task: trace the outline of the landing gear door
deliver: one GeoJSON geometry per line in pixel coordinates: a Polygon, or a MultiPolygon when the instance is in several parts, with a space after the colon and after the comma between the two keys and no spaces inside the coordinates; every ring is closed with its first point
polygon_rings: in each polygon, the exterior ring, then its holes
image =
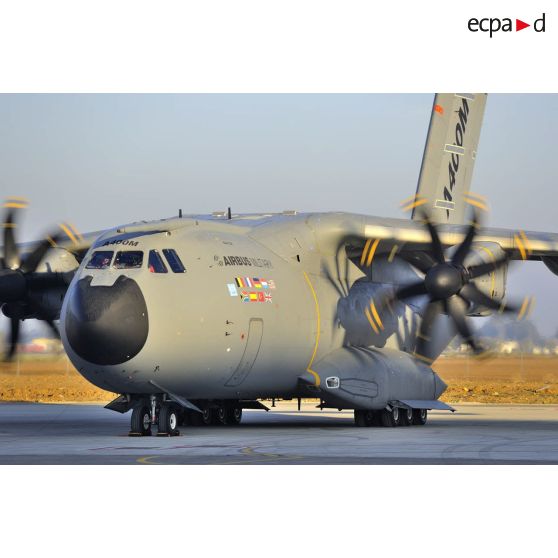
{"type": "Polygon", "coordinates": [[[238,366],[232,375],[227,381],[225,385],[229,387],[237,386],[243,383],[252,369],[259,352],[262,340],[263,332],[263,320],[258,318],[254,318],[250,320],[247,340],[245,350],[238,366]]]}

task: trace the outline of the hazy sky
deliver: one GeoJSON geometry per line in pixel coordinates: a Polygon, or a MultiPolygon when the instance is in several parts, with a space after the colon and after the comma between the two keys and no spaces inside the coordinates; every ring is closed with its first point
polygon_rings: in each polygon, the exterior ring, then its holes
{"type": "MultiPolygon", "coordinates": [[[[231,206],[235,212],[272,211],[291,209],[323,211],[340,210],[400,218],[399,201],[415,192],[432,103],[433,95],[324,95],[0,95],[0,180],[2,197],[17,195],[28,197],[32,204],[25,217],[23,241],[38,237],[50,224],[68,219],[82,231],[96,230],[139,219],[153,219],[173,215],[179,210],[205,213],[231,206]]],[[[558,95],[492,95],[488,97],[472,189],[489,197],[492,208],[489,225],[558,232],[558,156],[555,138],[558,127],[558,95]]],[[[513,269],[509,284],[511,295],[535,294],[538,298],[534,318],[544,334],[554,333],[558,328],[558,303],[553,293],[558,289],[558,280],[541,263],[530,263],[513,269]]]]}

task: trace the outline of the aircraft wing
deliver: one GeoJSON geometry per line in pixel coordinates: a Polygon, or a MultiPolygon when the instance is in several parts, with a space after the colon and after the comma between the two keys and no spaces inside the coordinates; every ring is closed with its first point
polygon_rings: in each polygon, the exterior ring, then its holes
{"type": "MultiPolygon", "coordinates": [[[[325,251],[334,251],[344,246],[350,258],[362,268],[369,267],[376,256],[392,258],[398,255],[405,256],[429,250],[432,242],[429,230],[422,222],[402,219],[379,218],[362,215],[338,214],[310,218],[309,224],[318,234],[319,242],[325,251]]],[[[487,228],[479,227],[474,242],[497,244],[510,260],[542,260],[553,272],[558,274],[558,233],[527,231],[519,229],[487,228]]],[[[469,225],[445,225],[437,224],[436,227],[443,249],[461,244],[465,239],[469,225]]]]}
{"type": "MultiPolygon", "coordinates": [[[[98,237],[106,231],[98,231],[81,234],[70,231],[70,235],[63,232],[63,236],[56,241],[56,247],[64,249],[74,255],[79,262],[82,260],[86,253],[98,237]]],[[[17,243],[22,255],[32,251],[42,240],[41,240],[22,243],[17,243]]],[[[3,252],[3,247],[0,248],[0,252],[3,252]]]]}

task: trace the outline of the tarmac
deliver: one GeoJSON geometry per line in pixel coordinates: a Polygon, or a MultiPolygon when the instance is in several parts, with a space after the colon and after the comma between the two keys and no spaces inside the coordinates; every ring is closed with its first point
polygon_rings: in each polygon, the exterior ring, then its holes
{"type": "Polygon", "coordinates": [[[180,437],[128,437],[130,414],[121,415],[95,404],[54,404],[0,403],[0,464],[282,464],[558,464],[558,405],[489,405],[473,404],[455,405],[456,413],[431,411],[426,425],[394,428],[373,427],[361,428],[355,426],[352,411],[317,410],[313,403],[304,405],[300,413],[292,402],[282,402],[268,412],[245,409],[242,424],[235,426],[218,426],[182,427],[180,437]]]}

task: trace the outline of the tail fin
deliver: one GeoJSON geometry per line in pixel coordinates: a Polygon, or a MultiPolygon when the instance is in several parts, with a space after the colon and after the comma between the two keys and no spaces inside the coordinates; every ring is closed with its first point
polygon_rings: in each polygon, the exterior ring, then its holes
{"type": "Polygon", "coordinates": [[[412,219],[421,219],[417,208],[422,205],[429,213],[432,220],[441,223],[460,224],[464,223],[466,204],[479,205],[478,201],[472,200],[468,201],[466,195],[469,191],[486,101],[486,94],[461,94],[436,94],[420,173],[416,196],[407,207],[413,208],[412,219]]]}

